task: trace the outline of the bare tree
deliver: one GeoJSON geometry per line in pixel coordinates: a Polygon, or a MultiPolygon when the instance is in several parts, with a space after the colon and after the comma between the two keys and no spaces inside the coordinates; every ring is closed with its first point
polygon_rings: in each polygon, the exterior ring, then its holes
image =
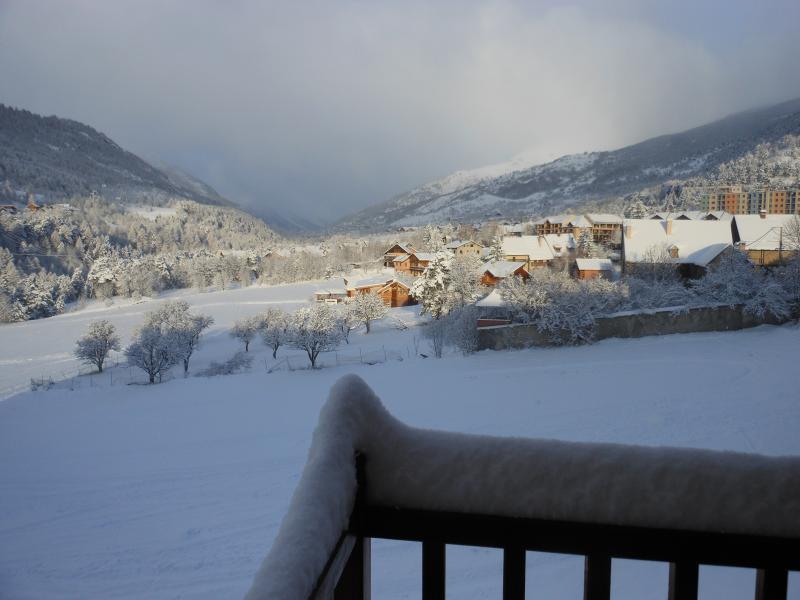
{"type": "Polygon", "coordinates": [[[239,320],[234,325],[230,332],[230,335],[244,343],[245,347],[245,352],[249,352],[249,345],[263,327],[263,318],[259,316],[255,316],[239,320]]]}

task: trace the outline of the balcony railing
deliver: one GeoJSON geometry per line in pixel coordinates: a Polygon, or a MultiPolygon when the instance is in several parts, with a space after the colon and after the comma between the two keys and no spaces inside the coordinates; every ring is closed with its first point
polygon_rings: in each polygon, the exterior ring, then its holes
{"type": "Polygon", "coordinates": [[[370,543],[373,538],[413,541],[422,543],[422,598],[428,600],[445,598],[446,544],[456,544],[503,549],[503,599],[524,599],[526,550],[585,556],[584,599],[610,599],[612,558],[669,562],[669,600],[697,599],[699,565],[719,565],[757,569],[755,596],[758,600],[786,599],[789,571],[800,571],[800,459],[692,450],[479,437],[411,429],[393,419],[361,380],[351,376],[336,385],[323,412],[306,469],[281,530],[247,598],[370,599],[370,543]],[[491,492],[506,489],[513,498],[491,492]]]}

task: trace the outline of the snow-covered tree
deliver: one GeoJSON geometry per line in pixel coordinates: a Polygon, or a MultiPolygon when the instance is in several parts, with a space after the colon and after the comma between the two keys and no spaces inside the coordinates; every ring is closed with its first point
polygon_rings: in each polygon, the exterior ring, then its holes
{"type": "Polygon", "coordinates": [[[292,316],[290,332],[290,345],[306,352],[312,368],[316,368],[316,363],[320,353],[333,350],[341,343],[342,335],[336,321],[335,311],[328,305],[321,302],[310,307],[299,308],[292,316]]]}
{"type": "Polygon", "coordinates": [[[631,219],[642,219],[646,218],[649,211],[647,207],[637,195],[624,211],[624,216],[631,219]]]}
{"type": "Polygon", "coordinates": [[[505,255],[503,249],[502,240],[502,236],[498,235],[494,237],[493,236],[492,240],[487,257],[488,260],[492,262],[496,262],[504,260],[505,255]]]}
{"type": "Polygon", "coordinates": [[[178,359],[183,363],[184,375],[188,374],[189,362],[192,355],[198,344],[202,332],[213,324],[213,318],[205,315],[197,315],[190,313],[189,303],[183,300],[167,301],[157,309],[145,315],[145,327],[159,328],[164,335],[173,338],[173,346],[178,354],[178,359]]]}
{"type": "Polygon", "coordinates": [[[263,325],[263,319],[259,316],[252,316],[236,321],[230,332],[230,335],[244,343],[245,348],[245,352],[249,352],[249,344],[259,333],[263,325]]]}
{"type": "Polygon", "coordinates": [[[421,305],[421,313],[431,315],[435,320],[447,313],[448,303],[448,289],[450,268],[453,257],[449,252],[444,251],[436,254],[422,274],[414,282],[411,288],[411,294],[421,305]]]}
{"type": "Polygon", "coordinates": [[[77,358],[82,361],[96,366],[99,372],[103,372],[103,366],[107,357],[112,350],[116,351],[120,351],[120,341],[115,331],[115,327],[108,320],[102,320],[90,323],[87,331],[82,337],[77,340],[74,353],[77,358]]]}
{"type": "Polygon", "coordinates": [[[352,298],[347,298],[343,303],[337,304],[336,309],[337,322],[345,342],[349,345],[349,334],[362,325],[361,319],[351,307],[352,298]]]}
{"type": "Polygon", "coordinates": [[[371,329],[371,322],[375,320],[379,320],[384,318],[388,312],[388,308],[381,298],[374,294],[368,293],[366,294],[358,294],[347,302],[346,306],[353,316],[359,322],[364,324],[366,329],[366,333],[369,333],[371,329]]]}
{"type": "Polygon", "coordinates": [[[155,383],[157,377],[160,382],[162,375],[181,360],[182,352],[180,341],[173,332],[162,332],[161,328],[150,325],[146,325],[136,331],[131,343],[125,350],[125,356],[130,364],[145,371],[151,384],[155,383]]]}
{"type": "Polygon", "coordinates": [[[277,352],[280,346],[288,343],[290,332],[290,316],[284,311],[277,308],[270,308],[260,316],[261,320],[261,332],[262,338],[265,344],[272,349],[272,354],[273,358],[277,358],[277,352]]]}
{"type": "Polygon", "coordinates": [[[423,232],[423,243],[427,252],[436,253],[445,250],[445,245],[442,239],[443,235],[439,228],[434,225],[425,225],[423,232]]]}
{"type": "Polygon", "coordinates": [[[447,292],[446,312],[466,306],[475,302],[480,295],[480,285],[482,264],[478,256],[470,255],[457,255],[451,260],[446,282],[447,292]]]}

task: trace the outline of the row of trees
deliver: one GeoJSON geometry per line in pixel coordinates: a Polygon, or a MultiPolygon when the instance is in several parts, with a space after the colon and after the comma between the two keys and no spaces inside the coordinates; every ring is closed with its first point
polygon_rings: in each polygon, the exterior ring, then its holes
{"type": "Polygon", "coordinates": [[[349,333],[362,325],[369,334],[372,322],[384,318],[389,309],[378,296],[371,294],[360,294],[352,298],[348,298],[344,303],[333,306],[321,303],[299,309],[291,314],[275,308],[269,309],[264,313],[237,321],[229,334],[244,344],[245,353],[249,351],[250,344],[260,336],[266,346],[272,349],[272,357],[276,359],[278,350],[283,344],[306,352],[312,368],[316,367],[319,354],[337,348],[342,342],[349,343],[349,333]]]}
{"type": "MultiPolygon", "coordinates": [[[[180,363],[183,367],[184,375],[188,375],[190,360],[199,343],[201,335],[214,322],[211,316],[192,314],[186,301],[168,301],[155,310],[146,314],[143,325],[137,329],[130,344],[124,350],[124,354],[129,364],[145,371],[151,384],[161,379],[168,370],[180,363]]],[[[120,341],[113,325],[104,319],[90,324],[86,334],[76,342],[75,356],[82,361],[96,366],[101,373],[110,351],[120,351],[120,341]]]]}

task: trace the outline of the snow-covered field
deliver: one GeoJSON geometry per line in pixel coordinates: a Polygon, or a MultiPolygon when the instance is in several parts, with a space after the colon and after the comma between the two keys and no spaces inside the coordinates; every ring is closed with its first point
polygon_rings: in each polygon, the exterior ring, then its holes
{"type": "MultiPolygon", "coordinates": [[[[411,425],[472,433],[724,449],[771,454],[800,454],[800,375],[796,367],[800,328],[790,325],[729,333],[679,335],[633,340],[607,340],[587,347],[480,353],[466,358],[453,353],[439,360],[414,355],[417,326],[399,332],[387,322],[368,335],[356,331],[342,355],[384,350],[391,358],[382,364],[335,366],[315,371],[265,371],[266,348],[257,342],[252,372],[230,377],[174,379],[157,386],[118,385],[99,377],[94,384],[19,394],[0,403],[0,598],[241,598],[271,544],[303,466],[318,412],[332,383],[346,372],[358,372],[376,391],[393,414],[411,425]]],[[[0,327],[1,387],[25,384],[36,369],[47,369],[52,354],[66,369],[74,340],[92,319],[109,318],[127,336],[153,303],[108,308],[101,305],[46,320],[0,327]]],[[[303,303],[319,283],[181,295],[218,321],[193,361],[193,371],[233,353],[237,347],[225,331],[233,321],[276,303],[287,308],[303,303]]],[[[420,591],[420,547],[414,543],[373,542],[373,585],[375,598],[414,598],[420,591]]],[[[455,598],[500,597],[501,552],[448,546],[448,596],[455,598]]],[[[580,558],[529,553],[527,586],[531,598],[581,598],[582,564],[580,558]]],[[[615,560],[612,593],[616,599],[662,599],[666,595],[667,565],[615,560]]],[[[703,567],[700,582],[702,598],[752,598],[753,571],[703,567]]],[[[790,576],[790,598],[800,595],[800,580],[790,576]]],[[[391,311],[405,321],[414,322],[411,309],[391,311]]]]}

